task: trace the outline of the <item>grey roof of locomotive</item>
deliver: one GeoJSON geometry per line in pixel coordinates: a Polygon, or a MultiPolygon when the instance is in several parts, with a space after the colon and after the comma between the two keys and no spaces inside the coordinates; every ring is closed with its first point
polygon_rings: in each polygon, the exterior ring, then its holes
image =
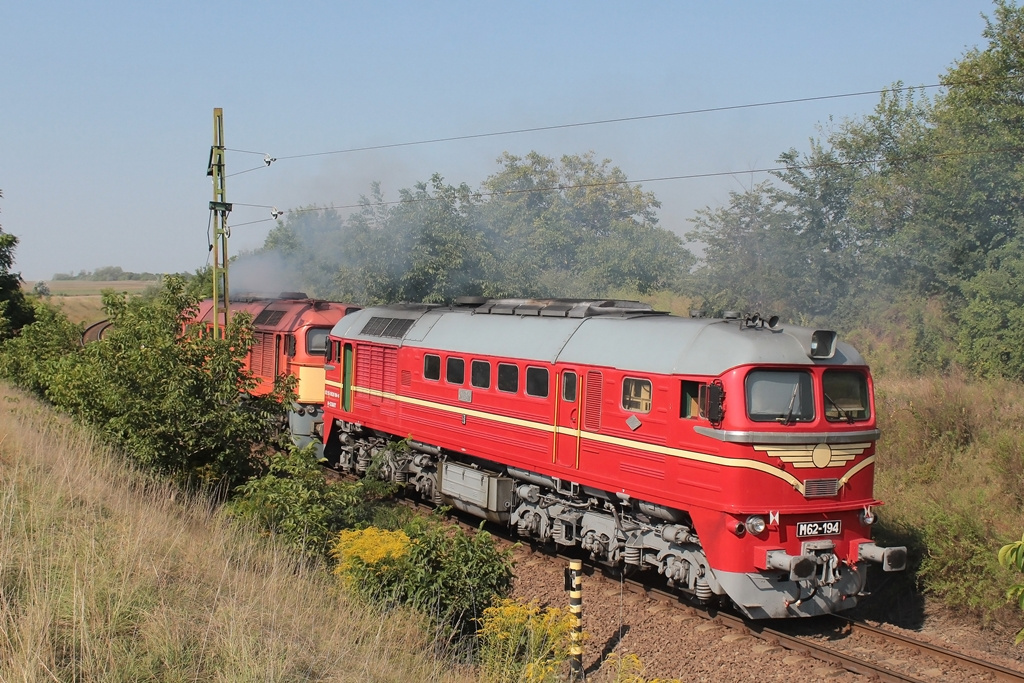
{"type": "Polygon", "coordinates": [[[518,307],[514,305],[496,306],[493,301],[477,306],[442,307],[418,304],[404,304],[366,308],[346,316],[332,329],[335,336],[395,345],[448,351],[470,356],[496,356],[550,363],[561,362],[665,374],[714,375],[741,364],[864,365],[863,357],[849,345],[838,341],[832,359],[810,359],[807,348],[813,329],[781,325],[772,330],[765,325],[751,325],[741,319],[683,318],[655,312],[648,307],[627,302],[582,302],[554,300],[559,306],[554,310],[532,302],[518,307]],[[398,336],[365,333],[372,318],[410,321],[398,326],[398,336]]]}

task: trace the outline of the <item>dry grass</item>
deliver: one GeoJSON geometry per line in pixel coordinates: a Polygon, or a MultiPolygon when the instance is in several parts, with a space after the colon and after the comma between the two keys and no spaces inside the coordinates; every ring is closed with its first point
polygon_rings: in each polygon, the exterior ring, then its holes
{"type": "Polygon", "coordinates": [[[917,578],[925,591],[950,607],[968,610],[985,620],[1002,618],[1010,575],[999,568],[995,556],[1000,546],[1020,537],[1024,507],[1024,385],[1002,380],[974,380],[954,374],[919,377],[886,376],[876,379],[876,403],[882,436],[878,444],[875,492],[887,505],[880,511],[891,541],[908,544],[921,563],[917,578]]]}
{"type": "Polygon", "coordinates": [[[909,378],[885,377],[876,381],[879,425],[883,436],[878,446],[879,456],[877,492],[889,498],[888,508],[903,514],[939,503],[947,507],[970,506],[999,534],[1013,535],[1020,523],[1020,513],[1024,496],[1024,386],[1004,380],[976,381],[954,375],[909,378]]]}
{"type": "Polygon", "coordinates": [[[102,307],[102,295],[77,295],[75,296],[52,296],[47,299],[50,304],[61,310],[70,321],[77,323],[83,323],[87,326],[104,319],[107,317],[102,307]]]}
{"type": "Polygon", "coordinates": [[[113,454],[96,444],[88,434],[24,395],[0,385],[0,680],[43,681],[106,680],[226,681],[420,681],[469,679],[441,657],[436,656],[428,635],[408,613],[372,610],[340,593],[322,568],[303,566],[263,537],[233,528],[204,499],[186,499],[171,486],[127,470],[113,454]]]}
{"type": "MultiPolygon", "coordinates": [[[[107,318],[102,308],[102,292],[106,290],[131,294],[141,294],[149,288],[159,286],[159,281],[94,281],[72,280],[45,281],[50,289],[50,294],[45,300],[60,310],[73,322],[89,325],[107,318]]],[[[25,282],[23,289],[28,293],[32,292],[35,282],[25,282]]]]}

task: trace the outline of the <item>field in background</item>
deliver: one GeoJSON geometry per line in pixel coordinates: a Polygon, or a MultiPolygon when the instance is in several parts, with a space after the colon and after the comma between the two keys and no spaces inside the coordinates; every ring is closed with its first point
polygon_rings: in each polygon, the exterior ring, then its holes
{"type": "MultiPolygon", "coordinates": [[[[110,290],[132,294],[141,294],[151,287],[159,286],[157,281],[97,281],[75,280],[44,281],[49,288],[51,294],[45,299],[50,303],[64,312],[69,320],[87,325],[103,320],[106,316],[102,309],[101,295],[103,291],[110,290]]],[[[24,291],[31,294],[36,283],[30,280],[23,287],[24,291]]]]}
{"type": "Polygon", "coordinates": [[[97,444],[87,431],[25,395],[0,385],[0,567],[0,680],[215,680],[417,681],[470,680],[470,676],[435,653],[429,630],[422,629],[417,618],[398,609],[385,613],[350,601],[325,571],[297,563],[289,553],[258,534],[234,527],[204,498],[191,499],[168,484],[127,469],[120,457],[97,444]]]}
{"type": "MultiPolygon", "coordinates": [[[[49,288],[51,296],[70,296],[99,295],[106,290],[112,290],[116,292],[141,293],[150,287],[155,287],[159,285],[158,281],[125,280],[119,281],[56,280],[55,280],[44,281],[49,288]]],[[[30,281],[25,283],[24,290],[31,293],[37,282],[30,281]]]]}

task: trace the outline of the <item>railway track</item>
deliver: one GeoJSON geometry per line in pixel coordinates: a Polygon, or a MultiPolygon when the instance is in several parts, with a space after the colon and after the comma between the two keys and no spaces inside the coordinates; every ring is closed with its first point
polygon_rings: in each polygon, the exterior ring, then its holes
{"type": "MultiPolygon", "coordinates": [[[[872,681],[927,683],[935,681],[991,681],[1024,683],[1024,672],[896,632],[840,616],[784,621],[753,621],[725,610],[695,606],[686,602],[680,595],[632,578],[610,577],[600,566],[584,561],[584,571],[588,580],[614,585],[614,589],[624,589],[646,600],[654,601],[685,613],[687,618],[703,620],[723,627],[740,635],[758,639],[765,644],[765,650],[781,648],[792,653],[805,656],[872,681]]],[[[551,559],[551,572],[560,574],[570,558],[541,545],[529,544],[528,551],[551,559]]],[[[449,518],[471,533],[477,529],[480,520],[450,511],[449,518]]],[[[487,523],[490,533],[510,545],[520,540],[487,523]]],[[[423,511],[435,510],[431,506],[405,498],[404,503],[423,511]]],[[[585,597],[584,608],[585,629],[588,610],[585,597]]]]}
{"type": "Polygon", "coordinates": [[[92,324],[83,331],[81,341],[82,345],[102,339],[105,333],[112,324],[110,321],[105,319],[92,324]]]}
{"type": "MultiPolygon", "coordinates": [[[[727,611],[699,608],[683,603],[678,595],[631,579],[620,579],[627,589],[686,611],[692,615],[718,623],[742,634],[749,635],[796,653],[800,653],[875,681],[888,682],[921,682],[941,680],[1024,682],[1024,671],[1020,671],[898,633],[840,616],[813,619],[813,624],[805,620],[779,623],[753,621],[727,611]],[[793,633],[814,629],[813,635],[793,633]]],[[[590,577],[603,581],[614,581],[593,565],[589,567],[590,577]]]]}

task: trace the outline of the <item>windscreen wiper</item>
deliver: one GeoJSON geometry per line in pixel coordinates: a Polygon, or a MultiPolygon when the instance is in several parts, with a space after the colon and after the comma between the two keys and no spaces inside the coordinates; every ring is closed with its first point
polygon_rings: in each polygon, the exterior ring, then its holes
{"type": "Polygon", "coordinates": [[[787,414],[783,417],[776,418],[781,424],[786,425],[790,424],[795,405],[795,401],[799,391],[799,382],[797,382],[794,387],[793,393],[788,407],[787,414]]]}
{"type": "Polygon", "coordinates": [[[840,417],[846,420],[846,422],[852,424],[854,421],[852,414],[846,411],[840,407],[836,401],[831,398],[826,392],[824,395],[825,399],[834,406],[838,413],[840,417]]]}

